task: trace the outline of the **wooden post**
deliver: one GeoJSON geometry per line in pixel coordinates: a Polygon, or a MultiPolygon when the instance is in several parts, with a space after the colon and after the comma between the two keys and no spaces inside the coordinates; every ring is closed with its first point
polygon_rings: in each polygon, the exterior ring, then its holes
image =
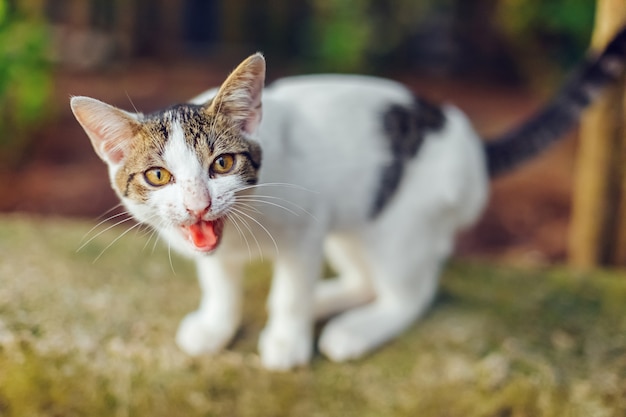
{"type": "MultiPolygon", "coordinates": [[[[580,138],[573,201],[573,208],[569,242],[569,254],[570,264],[579,268],[588,268],[601,264],[613,263],[619,258],[626,257],[626,252],[619,254],[618,247],[626,248],[626,236],[617,231],[623,223],[618,219],[626,213],[620,213],[621,200],[626,201],[623,184],[623,162],[622,154],[624,150],[623,125],[624,114],[623,110],[624,88],[622,83],[604,94],[586,113],[581,121],[580,138]]],[[[600,50],[626,21],[626,2],[622,0],[598,0],[594,33],[592,40],[592,48],[600,50]]]]}
{"type": "Polygon", "coordinates": [[[616,118],[620,121],[618,135],[619,142],[615,148],[614,158],[614,162],[620,171],[616,177],[617,181],[615,185],[617,197],[616,197],[614,215],[615,219],[614,226],[613,247],[610,254],[610,262],[614,265],[626,265],[626,77],[622,77],[621,88],[616,89],[621,95],[619,103],[621,106],[615,109],[616,118]]]}

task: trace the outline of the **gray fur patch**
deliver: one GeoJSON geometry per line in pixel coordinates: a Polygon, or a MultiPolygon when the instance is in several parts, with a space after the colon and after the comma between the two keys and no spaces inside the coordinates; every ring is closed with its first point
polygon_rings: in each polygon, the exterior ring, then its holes
{"type": "Polygon", "coordinates": [[[371,217],[375,218],[381,213],[395,194],[403,177],[405,166],[411,158],[416,156],[428,132],[439,131],[445,124],[445,116],[440,108],[416,96],[412,105],[391,104],[385,111],[382,116],[383,133],[387,140],[392,157],[388,165],[383,168],[379,188],[376,194],[371,211],[371,217]]]}

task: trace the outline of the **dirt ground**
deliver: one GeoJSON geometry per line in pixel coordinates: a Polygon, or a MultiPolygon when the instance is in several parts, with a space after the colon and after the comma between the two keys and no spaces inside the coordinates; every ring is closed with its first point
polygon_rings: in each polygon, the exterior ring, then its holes
{"type": "MultiPolygon", "coordinates": [[[[69,96],[74,95],[88,95],[131,110],[135,107],[143,112],[149,112],[175,102],[180,102],[221,81],[228,71],[229,67],[184,63],[157,65],[145,62],[101,73],[82,73],[58,72],[56,80],[51,121],[36,132],[34,145],[25,163],[19,168],[0,173],[4,181],[0,181],[0,212],[23,212],[39,214],[95,218],[117,204],[117,200],[108,183],[105,166],[95,155],[87,138],[69,111],[69,96]]],[[[458,253],[464,256],[497,258],[516,263],[550,263],[565,260],[576,142],[573,134],[542,156],[514,172],[494,181],[491,201],[481,221],[459,239],[458,253]]],[[[528,116],[540,103],[539,99],[523,89],[491,85],[487,83],[426,78],[402,74],[394,77],[434,101],[454,103],[470,115],[478,130],[487,137],[502,131],[528,116]]],[[[269,72],[270,79],[283,75],[269,72]]]]}

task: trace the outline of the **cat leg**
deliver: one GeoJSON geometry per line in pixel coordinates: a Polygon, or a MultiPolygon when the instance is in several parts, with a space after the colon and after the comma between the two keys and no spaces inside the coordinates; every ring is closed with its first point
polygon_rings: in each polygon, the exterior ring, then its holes
{"type": "Polygon", "coordinates": [[[374,299],[374,291],[372,285],[367,263],[361,246],[357,239],[346,236],[339,236],[335,235],[329,237],[325,243],[325,253],[330,265],[339,275],[335,278],[319,281],[315,290],[315,316],[316,320],[328,318],[333,315],[369,302],[374,299]]]}
{"type": "Polygon", "coordinates": [[[322,333],[319,342],[320,350],[333,361],[339,362],[358,358],[380,346],[402,332],[421,316],[431,303],[436,293],[439,269],[438,262],[430,262],[429,266],[423,264],[421,269],[414,270],[413,276],[406,280],[390,279],[383,279],[377,287],[377,297],[375,301],[366,305],[349,311],[329,321],[322,333]],[[413,281],[409,286],[407,281],[413,281]]]}
{"type": "Polygon", "coordinates": [[[242,267],[240,262],[222,260],[216,256],[199,257],[196,261],[202,296],[199,309],[190,313],[181,321],[177,332],[176,341],[179,347],[188,354],[194,356],[206,353],[210,354],[215,353],[225,348],[232,339],[239,326],[241,318],[241,301],[242,291],[241,287],[242,267]]]}
{"type": "Polygon", "coordinates": [[[310,360],[313,348],[313,294],[315,282],[319,279],[321,271],[321,242],[314,242],[319,243],[297,250],[292,246],[286,250],[281,250],[275,261],[272,285],[268,300],[268,322],[261,334],[259,342],[259,350],[262,362],[265,367],[272,370],[287,370],[297,366],[306,365],[310,360]]]}

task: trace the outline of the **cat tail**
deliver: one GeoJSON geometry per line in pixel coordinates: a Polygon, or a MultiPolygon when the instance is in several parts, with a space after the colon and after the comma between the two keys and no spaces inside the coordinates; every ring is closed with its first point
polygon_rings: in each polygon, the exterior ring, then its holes
{"type": "Polygon", "coordinates": [[[510,170],[537,155],[570,130],[578,121],[584,109],[590,105],[606,86],[619,80],[626,64],[626,27],[624,27],[615,36],[601,53],[589,57],[548,103],[540,110],[519,126],[497,138],[487,141],[485,145],[488,172],[491,177],[499,175],[510,170]]]}

